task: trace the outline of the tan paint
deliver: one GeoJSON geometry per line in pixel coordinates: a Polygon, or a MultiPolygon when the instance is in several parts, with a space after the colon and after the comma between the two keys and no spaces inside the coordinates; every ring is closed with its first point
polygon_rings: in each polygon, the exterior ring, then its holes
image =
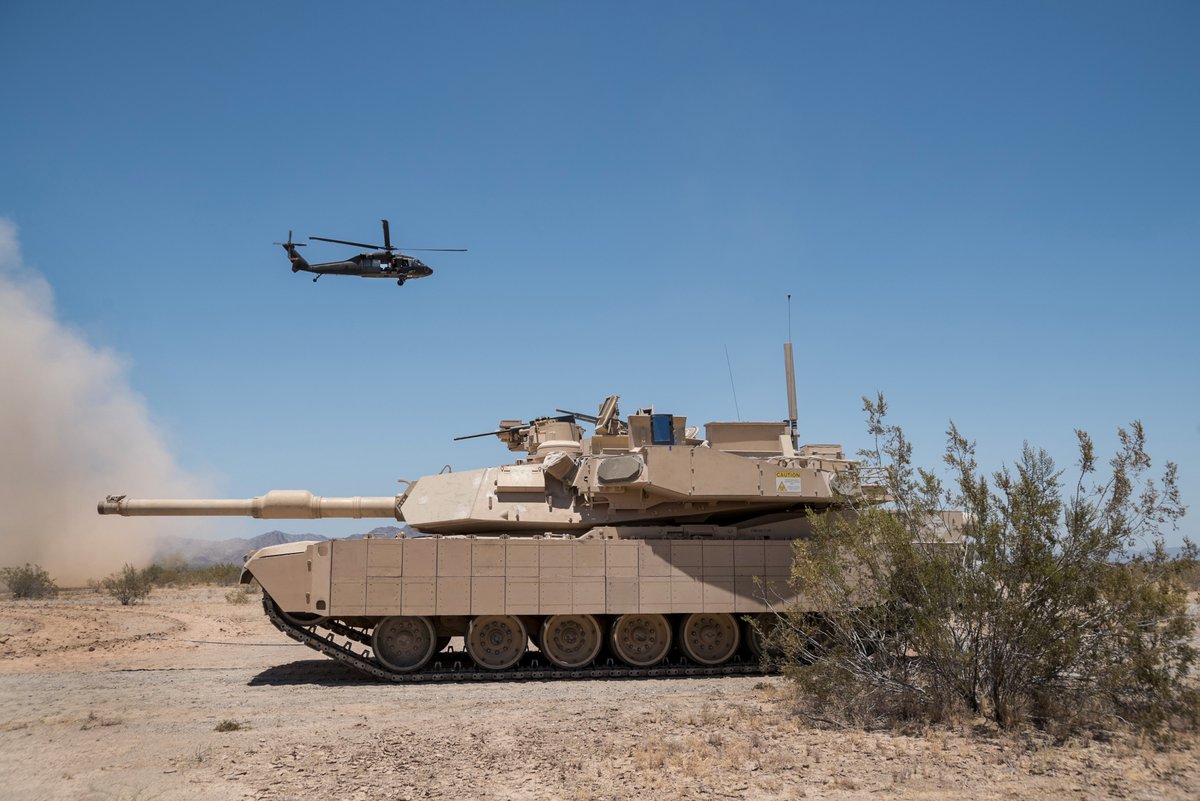
{"type": "Polygon", "coordinates": [[[251,499],[157,500],[132,500],[122,496],[110,496],[98,504],[98,512],[103,515],[116,514],[127,516],[246,516],[264,519],[371,518],[382,517],[395,519],[397,512],[397,498],[393,496],[371,497],[326,498],[314,495],[304,490],[272,490],[266,494],[251,499]]]}
{"type": "MultiPolygon", "coordinates": [[[[793,542],[810,534],[809,511],[838,508],[839,500],[832,488],[880,501],[887,498],[878,486],[844,486],[850,465],[839,445],[793,445],[787,422],[708,423],[706,440],[697,440],[682,416],[657,416],[643,409],[622,422],[613,397],[601,407],[599,433],[588,439],[577,424],[562,420],[502,421],[499,440],[529,458],[512,464],[421,477],[397,497],[326,498],[301,490],[276,490],[248,500],[135,500],[113,496],[98,504],[101,515],[244,515],[267,519],[338,517],[375,517],[402,520],[429,536],[306,543],[262,549],[245,566],[286,613],[350,619],[354,626],[369,628],[389,617],[427,618],[439,637],[469,632],[471,620],[487,618],[477,631],[513,631],[517,624],[538,635],[551,616],[575,616],[575,632],[597,619],[606,627],[623,614],[625,637],[661,631],[663,616],[696,635],[729,629],[729,615],[761,614],[799,600],[789,581],[793,542]]],[[[395,659],[403,663],[406,627],[391,627],[395,659]]]]}
{"type": "Polygon", "coordinates": [[[440,537],[424,539],[376,539],[312,543],[297,552],[293,570],[282,570],[285,560],[276,555],[252,557],[246,566],[286,611],[303,611],[336,616],[449,615],[496,614],[521,615],[716,612],[751,613],[777,609],[795,598],[787,584],[791,555],[788,541],[736,540],[497,539],[469,537],[440,537]],[[301,570],[300,556],[314,560],[312,571],[301,570]],[[332,558],[312,558],[317,548],[328,548],[332,558]],[[328,610],[315,607],[315,600],[333,598],[328,610]],[[301,602],[306,593],[314,602],[301,602]]]}

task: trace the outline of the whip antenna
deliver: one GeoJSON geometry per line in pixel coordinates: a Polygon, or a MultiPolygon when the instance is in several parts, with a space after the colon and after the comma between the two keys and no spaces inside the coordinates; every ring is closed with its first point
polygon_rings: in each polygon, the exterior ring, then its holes
{"type": "Polygon", "coordinates": [[[738,420],[740,423],[740,407],[739,409],[736,393],[736,388],[732,371],[731,362],[727,345],[725,345],[725,352],[731,385],[732,394],[735,406],[735,412],[738,420]]]}
{"type": "Polygon", "coordinates": [[[787,386],[789,434],[791,438],[793,448],[798,448],[798,440],[797,425],[798,421],[797,400],[795,380],[793,350],[791,330],[791,293],[787,293],[788,313],[788,340],[784,346],[786,382],[787,386]]]}

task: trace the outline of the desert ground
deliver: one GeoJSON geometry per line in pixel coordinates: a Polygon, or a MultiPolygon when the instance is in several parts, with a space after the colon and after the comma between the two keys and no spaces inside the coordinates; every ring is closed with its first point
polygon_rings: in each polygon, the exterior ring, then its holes
{"type": "Polygon", "coordinates": [[[785,680],[775,677],[391,686],[367,679],[288,640],[270,625],[257,602],[230,604],[222,587],[156,590],[145,603],[126,608],[92,591],[70,591],[50,601],[0,601],[0,796],[16,799],[350,799],[903,798],[926,799],[1048,798],[1193,799],[1200,797],[1200,747],[1189,741],[1164,749],[1128,736],[1073,740],[1056,745],[1043,736],[998,734],[976,724],[911,733],[817,729],[794,714],[785,680]]]}

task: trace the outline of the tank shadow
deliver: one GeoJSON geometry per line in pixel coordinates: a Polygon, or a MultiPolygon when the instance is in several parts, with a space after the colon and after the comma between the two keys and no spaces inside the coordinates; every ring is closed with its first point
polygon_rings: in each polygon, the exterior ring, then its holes
{"type": "Polygon", "coordinates": [[[267,668],[250,679],[247,686],[295,686],[299,685],[342,686],[370,684],[376,684],[380,681],[357,670],[328,659],[314,659],[312,660],[300,660],[267,668]]]}

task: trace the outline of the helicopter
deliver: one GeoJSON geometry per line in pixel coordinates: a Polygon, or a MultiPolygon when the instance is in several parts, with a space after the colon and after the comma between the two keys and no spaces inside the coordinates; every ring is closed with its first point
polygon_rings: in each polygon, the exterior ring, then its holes
{"type": "MultiPolygon", "coordinates": [[[[383,219],[382,224],[384,242],[382,246],[314,236],[308,239],[374,249],[370,252],[362,253],[341,261],[310,264],[295,250],[306,243],[293,243],[291,230],[287,242],[274,242],[284,248],[292,265],[292,272],[307,271],[315,274],[314,283],[323,275],[347,275],[368,278],[394,278],[401,287],[407,280],[426,277],[432,274],[433,270],[418,259],[400,252],[397,247],[391,244],[389,220],[383,219]]],[[[447,252],[465,252],[466,248],[411,248],[410,250],[447,252]]]]}

